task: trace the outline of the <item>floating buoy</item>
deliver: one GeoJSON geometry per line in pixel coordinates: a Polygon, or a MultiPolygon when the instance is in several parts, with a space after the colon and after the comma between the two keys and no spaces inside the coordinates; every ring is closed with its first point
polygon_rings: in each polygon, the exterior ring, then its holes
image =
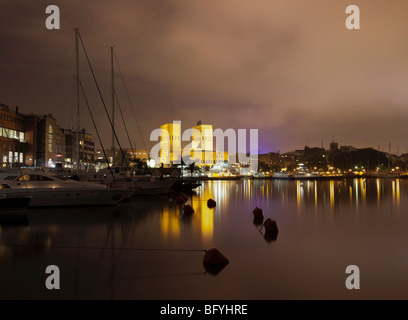
{"type": "Polygon", "coordinates": [[[203,258],[203,265],[207,272],[214,275],[218,274],[229,262],[229,261],[218,249],[214,248],[207,250],[203,258]]]}
{"type": "Polygon", "coordinates": [[[278,228],[275,220],[273,220],[269,218],[267,218],[260,229],[259,228],[259,232],[262,234],[261,230],[262,230],[264,227],[265,231],[263,235],[264,239],[268,242],[275,241],[277,238],[278,232],[278,228]]]}
{"type": "Polygon", "coordinates": [[[264,217],[262,209],[261,209],[257,207],[253,210],[253,217],[254,215],[253,223],[256,225],[261,225],[263,221],[264,217]]]}
{"type": "Polygon", "coordinates": [[[267,241],[269,243],[273,241],[276,241],[277,240],[278,232],[265,232],[263,236],[264,236],[265,241],[267,241]]]}
{"type": "Polygon", "coordinates": [[[188,199],[188,198],[184,193],[180,193],[177,198],[176,200],[178,205],[184,204],[188,199]]]}
{"type": "Polygon", "coordinates": [[[253,214],[255,218],[262,217],[263,219],[263,213],[262,209],[261,209],[257,207],[253,210],[253,214]]]}
{"type": "Polygon", "coordinates": [[[209,208],[214,208],[216,206],[216,202],[212,199],[209,199],[207,202],[208,209],[209,208]]]}
{"type": "Polygon", "coordinates": [[[184,205],[183,210],[185,216],[189,216],[193,214],[194,213],[194,209],[189,205],[184,205]]]}
{"type": "Polygon", "coordinates": [[[261,226],[263,222],[263,217],[257,217],[259,218],[254,217],[253,222],[254,225],[257,226],[261,226]]]}
{"type": "Polygon", "coordinates": [[[267,218],[264,223],[263,226],[265,228],[265,232],[270,233],[278,233],[278,228],[275,220],[271,220],[270,218],[267,218]]]}

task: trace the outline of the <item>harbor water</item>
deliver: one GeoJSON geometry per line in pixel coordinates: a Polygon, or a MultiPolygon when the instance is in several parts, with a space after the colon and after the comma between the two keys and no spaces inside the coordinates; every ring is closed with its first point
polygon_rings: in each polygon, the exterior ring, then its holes
{"type": "Polygon", "coordinates": [[[402,179],[355,178],[326,181],[288,180],[265,180],[205,181],[187,201],[195,211],[191,216],[184,215],[181,206],[166,196],[137,196],[114,207],[88,208],[58,208],[28,209],[26,222],[0,225],[0,299],[128,299],[132,300],[203,299],[271,300],[280,299],[408,299],[408,180],[402,179]],[[204,250],[216,248],[228,258],[229,263],[216,274],[207,271],[203,265],[204,250]],[[268,237],[260,224],[254,223],[252,211],[257,207],[262,208],[264,217],[276,220],[279,231],[276,237],[268,237]],[[350,290],[344,285],[349,275],[345,270],[350,264],[359,268],[360,289],[350,290]],[[60,290],[48,290],[46,268],[52,264],[59,269],[60,290]],[[217,202],[215,208],[209,208],[206,201],[211,198],[217,202]]]}

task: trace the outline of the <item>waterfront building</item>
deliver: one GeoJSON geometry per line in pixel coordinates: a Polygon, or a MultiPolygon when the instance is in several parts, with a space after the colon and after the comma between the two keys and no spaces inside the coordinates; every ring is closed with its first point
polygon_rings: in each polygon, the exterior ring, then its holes
{"type": "MultiPolygon", "coordinates": [[[[94,166],[95,158],[95,145],[93,139],[93,135],[85,130],[87,129],[82,129],[79,133],[79,153],[80,169],[88,169],[94,166]]],[[[65,161],[64,168],[77,168],[77,131],[70,129],[61,129],[64,135],[65,141],[65,161]]]]}
{"type": "MultiPolygon", "coordinates": [[[[76,132],[69,129],[61,129],[57,123],[56,119],[52,114],[42,115],[20,113],[17,106],[14,110],[4,104],[0,104],[0,166],[5,167],[27,166],[34,167],[61,167],[72,168],[76,163],[76,132]]],[[[82,168],[86,168],[94,164],[94,144],[92,134],[88,133],[84,128],[79,132],[80,144],[79,152],[82,168]]]]}
{"type": "Polygon", "coordinates": [[[18,108],[16,107],[15,111],[11,110],[7,105],[0,104],[0,161],[2,167],[6,167],[19,166],[24,164],[27,145],[25,138],[24,125],[24,116],[18,113],[18,108]]]}
{"type": "Polygon", "coordinates": [[[330,153],[332,154],[338,150],[339,149],[338,144],[337,142],[334,142],[334,139],[330,144],[330,153]]]}
{"type": "MultiPolygon", "coordinates": [[[[108,157],[109,165],[111,166],[115,165],[116,166],[120,165],[121,166],[126,164],[125,157],[128,162],[138,159],[145,162],[149,161],[149,153],[147,150],[143,149],[121,148],[123,149],[115,148],[115,155],[113,160],[112,158],[112,148],[108,148],[110,149],[105,149],[106,156],[108,157]]],[[[95,163],[98,169],[107,167],[107,162],[104,155],[102,150],[97,150],[95,156],[95,163]]],[[[132,163],[127,163],[130,165],[132,163]]]]}
{"type": "Polygon", "coordinates": [[[260,154],[258,155],[259,167],[265,170],[279,171],[284,167],[283,162],[283,160],[281,154],[276,152],[271,152],[264,154],[260,154]]]}
{"type": "Polygon", "coordinates": [[[181,162],[181,122],[175,122],[171,123],[163,124],[160,128],[169,134],[161,135],[160,144],[160,163],[164,166],[171,166],[174,162],[179,161],[181,162]]]}
{"type": "MultiPolygon", "coordinates": [[[[213,145],[214,141],[213,132],[213,126],[209,124],[204,124],[200,121],[198,121],[196,126],[192,126],[192,138],[190,148],[190,158],[198,167],[207,166],[211,166],[217,163],[228,163],[228,151],[222,151],[214,150],[213,145]]],[[[166,130],[167,134],[161,136],[160,145],[160,164],[157,166],[169,167],[176,163],[180,164],[183,152],[185,150],[181,145],[181,125],[179,121],[162,125],[160,128],[166,130]]]]}
{"type": "Polygon", "coordinates": [[[55,119],[52,114],[44,115],[43,116],[31,114],[32,115],[25,115],[25,127],[26,139],[28,144],[27,148],[25,165],[39,167],[62,167],[64,162],[64,136],[55,119]]]}

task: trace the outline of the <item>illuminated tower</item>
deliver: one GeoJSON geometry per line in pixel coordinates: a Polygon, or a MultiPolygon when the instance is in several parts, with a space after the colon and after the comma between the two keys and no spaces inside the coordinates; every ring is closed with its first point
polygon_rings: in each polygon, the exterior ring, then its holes
{"type": "MultiPolygon", "coordinates": [[[[201,121],[198,121],[196,126],[193,127],[193,129],[197,130],[200,132],[201,138],[201,145],[199,149],[200,149],[205,152],[212,152],[213,150],[213,129],[212,125],[206,125],[201,123],[201,121]]],[[[193,143],[193,148],[197,150],[198,146],[196,143],[193,143]]]]}
{"type": "Polygon", "coordinates": [[[192,128],[200,133],[200,143],[193,140],[192,147],[194,151],[194,155],[191,155],[194,157],[194,161],[198,165],[213,165],[215,156],[213,150],[213,129],[212,125],[201,124],[201,121],[198,121],[196,126],[192,128]]]}
{"type": "Polygon", "coordinates": [[[161,149],[160,154],[160,162],[165,165],[169,166],[178,160],[181,161],[181,121],[175,121],[172,123],[168,123],[161,126],[160,129],[164,130],[169,134],[163,134],[161,138],[160,145],[161,149]]]}

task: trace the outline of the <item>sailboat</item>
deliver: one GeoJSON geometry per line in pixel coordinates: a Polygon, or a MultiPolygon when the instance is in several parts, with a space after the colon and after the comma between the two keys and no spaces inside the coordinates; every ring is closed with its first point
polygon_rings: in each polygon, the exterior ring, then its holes
{"type": "MultiPolygon", "coordinates": [[[[149,194],[153,195],[168,194],[175,181],[174,179],[160,179],[151,175],[147,175],[135,174],[131,169],[126,159],[126,166],[110,166],[107,158],[108,168],[102,169],[97,172],[86,172],[78,173],[78,177],[82,180],[101,183],[111,187],[113,187],[133,190],[134,195],[144,195],[149,194]]],[[[115,91],[114,74],[114,54],[113,47],[111,47],[111,83],[112,107],[111,116],[108,115],[109,121],[112,128],[112,163],[115,156],[115,138],[121,153],[123,153],[122,149],[115,131],[115,99],[116,95],[115,91]]],[[[121,110],[119,109],[121,113],[124,124],[129,141],[130,146],[132,147],[132,145],[121,110]]],[[[118,101],[118,107],[120,107],[118,101]]]]}

